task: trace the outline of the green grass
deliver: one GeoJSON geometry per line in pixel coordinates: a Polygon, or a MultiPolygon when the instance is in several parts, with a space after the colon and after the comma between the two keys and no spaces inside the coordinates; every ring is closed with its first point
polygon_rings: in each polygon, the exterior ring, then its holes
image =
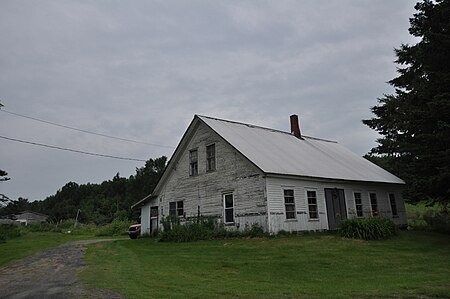
{"type": "Polygon", "coordinates": [[[6,243],[0,243],[0,267],[5,265],[11,262],[25,257],[47,248],[54,247],[72,240],[93,239],[93,235],[85,235],[81,234],[75,235],[50,232],[35,232],[33,233],[29,232],[20,237],[8,240],[6,243]]]}
{"type": "Polygon", "coordinates": [[[131,298],[228,298],[232,297],[255,298],[283,298],[314,297],[320,298],[417,297],[450,297],[450,239],[447,235],[419,232],[403,232],[397,237],[382,241],[360,241],[340,238],[336,235],[323,234],[288,237],[202,241],[190,243],[162,243],[150,238],[94,244],[89,247],[85,260],[88,266],[81,274],[80,278],[87,287],[111,289],[131,298]]]}

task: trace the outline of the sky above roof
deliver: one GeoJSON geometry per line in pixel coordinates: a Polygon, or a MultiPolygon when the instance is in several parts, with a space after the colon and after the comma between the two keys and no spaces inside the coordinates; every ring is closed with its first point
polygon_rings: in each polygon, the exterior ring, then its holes
{"type": "MultiPolygon", "coordinates": [[[[4,0],[0,3],[0,101],[4,106],[0,112],[0,136],[37,143],[108,155],[146,160],[164,155],[170,157],[195,113],[289,131],[289,115],[299,114],[302,134],[334,140],[362,156],[376,145],[377,134],[360,121],[372,117],[370,109],[384,93],[393,93],[392,89],[386,82],[396,76],[394,48],[418,42],[407,33],[415,1],[115,1],[26,1],[4,0]],[[89,131],[155,144],[159,146],[113,139],[60,127],[17,116],[7,112],[15,113],[89,131]]],[[[112,178],[117,172],[126,178],[145,162],[114,159],[46,148],[0,138],[0,168],[7,171],[12,180],[0,183],[0,192],[12,198],[42,199],[53,194],[69,181],[80,183],[98,183],[112,178]]]]}

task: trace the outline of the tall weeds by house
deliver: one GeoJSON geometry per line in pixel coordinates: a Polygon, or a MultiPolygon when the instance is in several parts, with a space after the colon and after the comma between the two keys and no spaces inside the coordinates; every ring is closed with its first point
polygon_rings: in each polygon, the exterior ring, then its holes
{"type": "Polygon", "coordinates": [[[211,217],[206,217],[200,216],[188,220],[185,224],[181,224],[177,217],[166,217],[162,219],[163,230],[160,234],[160,242],[189,242],[201,240],[222,239],[228,238],[249,237],[258,237],[265,236],[266,234],[261,226],[255,223],[241,231],[235,229],[231,229],[217,223],[215,218],[211,217]]]}
{"type": "Polygon", "coordinates": [[[397,227],[391,220],[383,218],[354,218],[352,219],[347,219],[341,222],[339,230],[341,236],[349,238],[361,239],[366,240],[377,240],[386,239],[391,237],[397,234],[397,227]]]}

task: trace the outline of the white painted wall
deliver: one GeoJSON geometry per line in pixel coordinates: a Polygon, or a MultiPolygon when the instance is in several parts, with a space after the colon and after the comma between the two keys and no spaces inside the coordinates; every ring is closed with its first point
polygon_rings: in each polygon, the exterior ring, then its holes
{"type": "Polygon", "coordinates": [[[324,230],[328,229],[328,223],[324,188],[333,188],[344,189],[347,214],[347,218],[351,218],[356,217],[356,210],[353,192],[361,192],[362,198],[364,217],[370,217],[371,213],[371,207],[369,197],[369,192],[373,192],[377,193],[378,209],[380,212],[380,216],[391,219],[398,225],[406,224],[406,213],[403,199],[401,196],[401,186],[392,184],[366,183],[356,183],[341,181],[313,180],[297,178],[289,178],[278,176],[267,176],[266,181],[268,212],[268,218],[269,232],[276,233],[281,230],[292,231],[309,231],[324,230]],[[294,193],[296,213],[296,220],[286,219],[283,190],[284,188],[293,189],[294,193]],[[309,219],[308,205],[306,195],[306,190],[316,190],[319,215],[319,220],[309,219]],[[388,193],[394,193],[396,198],[397,203],[398,217],[392,217],[391,207],[388,198],[388,193]]]}

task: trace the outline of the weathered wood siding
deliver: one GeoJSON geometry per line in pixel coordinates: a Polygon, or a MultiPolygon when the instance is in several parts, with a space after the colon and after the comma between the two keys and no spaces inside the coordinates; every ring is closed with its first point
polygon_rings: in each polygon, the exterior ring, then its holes
{"type": "Polygon", "coordinates": [[[200,123],[195,130],[188,144],[184,149],[180,159],[174,162],[175,166],[164,183],[157,198],[160,213],[160,217],[169,215],[169,201],[184,201],[184,219],[197,216],[200,209],[200,215],[217,217],[219,221],[223,221],[223,194],[232,192],[234,196],[234,210],[235,222],[233,227],[243,229],[257,223],[267,230],[265,187],[265,179],[262,172],[235,150],[218,135],[204,124],[200,123]],[[215,144],[216,170],[206,172],[206,146],[215,144]],[[189,150],[198,149],[198,176],[189,176],[189,150]]]}
{"type": "Polygon", "coordinates": [[[295,178],[273,177],[269,175],[266,179],[267,184],[268,222],[269,232],[276,233],[281,230],[292,231],[309,231],[324,230],[328,229],[328,223],[324,188],[333,188],[344,189],[347,214],[347,218],[351,218],[356,217],[356,210],[353,192],[361,192],[364,217],[370,217],[371,213],[371,207],[369,197],[369,192],[373,192],[377,193],[378,208],[380,216],[392,219],[396,224],[401,225],[406,224],[406,214],[404,202],[401,196],[401,186],[390,184],[360,183],[352,183],[335,181],[317,180],[310,180],[295,178]],[[296,219],[286,219],[283,189],[293,189],[294,193],[296,214],[296,219]],[[308,203],[306,196],[307,190],[315,190],[317,195],[317,202],[319,215],[319,219],[309,219],[308,203]],[[391,208],[388,197],[388,193],[394,193],[397,203],[398,217],[392,217],[391,208]]]}

